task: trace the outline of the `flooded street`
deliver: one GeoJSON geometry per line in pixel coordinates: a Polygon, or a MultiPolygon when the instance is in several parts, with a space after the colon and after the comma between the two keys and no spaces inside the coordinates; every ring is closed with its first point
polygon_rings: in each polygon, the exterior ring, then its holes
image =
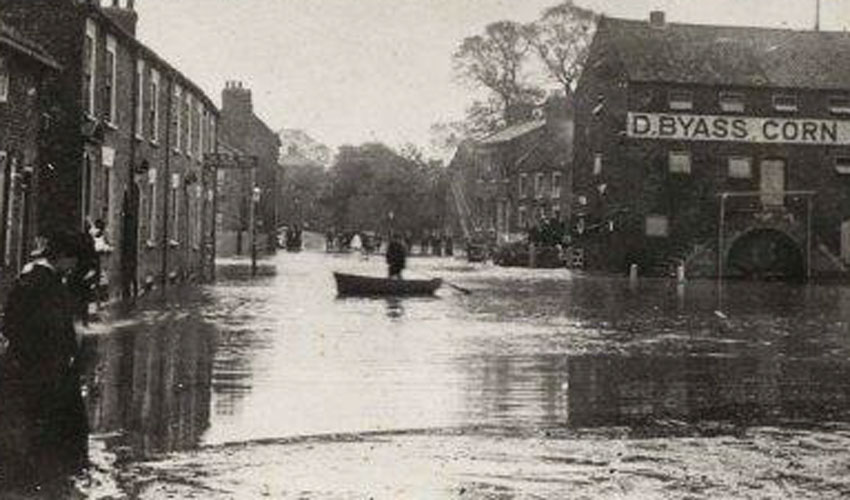
{"type": "Polygon", "coordinates": [[[497,268],[450,258],[411,258],[406,277],[440,276],[472,293],[444,286],[434,298],[377,299],[337,298],[331,270],[384,274],[383,258],[315,253],[282,253],[262,263],[259,276],[251,280],[247,261],[223,262],[217,283],[145,309],[137,318],[85,339],[91,359],[87,376],[94,471],[79,489],[94,498],[434,498],[755,497],[838,498],[850,494],[850,288],[738,282],[726,284],[720,297],[714,282],[691,282],[680,288],[671,280],[646,280],[632,286],[627,279],[574,274],[567,270],[497,268]]]}

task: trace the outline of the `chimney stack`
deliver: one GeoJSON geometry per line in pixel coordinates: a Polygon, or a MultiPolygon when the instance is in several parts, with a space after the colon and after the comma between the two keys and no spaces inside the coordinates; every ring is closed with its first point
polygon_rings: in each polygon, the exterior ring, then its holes
{"type": "Polygon", "coordinates": [[[253,113],[252,104],[252,100],[251,89],[243,87],[243,82],[239,81],[226,81],[225,88],[222,92],[222,112],[233,112],[247,115],[253,113]]]}
{"type": "Polygon", "coordinates": [[[649,22],[651,27],[658,28],[663,28],[665,25],[665,15],[664,11],[656,10],[650,12],[650,17],[649,22]]]}
{"type": "Polygon", "coordinates": [[[123,29],[134,36],[136,35],[136,27],[138,20],[138,16],[134,9],[134,0],[125,0],[125,6],[121,7],[121,0],[112,0],[111,6],[102,8],[105,14],[123,29]]]}

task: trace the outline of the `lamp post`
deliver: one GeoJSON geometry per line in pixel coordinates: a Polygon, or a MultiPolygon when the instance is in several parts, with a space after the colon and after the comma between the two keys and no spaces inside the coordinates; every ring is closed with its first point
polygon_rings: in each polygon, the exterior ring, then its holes
{"type": "Polygon", "coordinates": [[[260,200],[261,190],[258,186],[254,185],[252,190],[249,222],[250,226],[251,248],[251,275],[255,277],[257,270],[257,256],[256,233],[256,218],[257,206],[260,200]]]}

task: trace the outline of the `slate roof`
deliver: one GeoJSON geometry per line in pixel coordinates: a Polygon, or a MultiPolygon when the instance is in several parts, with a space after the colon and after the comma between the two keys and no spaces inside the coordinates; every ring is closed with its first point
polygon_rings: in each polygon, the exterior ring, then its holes
{"type": "Polygon", "coordinates": [[[636,81],[739,86],[757,86],[822,89],[850,89],[850,34],[842,32],[806,31],[782,29],[668,23],[660,27],[651,26],[649,22],[603,17],[596,36],[608,36],[630,79],[636,81]]]}
{"type": "Polygon", "coordinates": [[[24,36],[14,28],[0,20],[0,44],[34,59],[44,65],[57,70],[61,69],[59,63],[40,45],[24,36]]]}
{"type": "Polygon", "coordinates": [[[481,145],[490,145],[507,142],[522,136],[539,128],[544,126],[546,122],[544,119],[537,119],[513,125],[484,138],[478,142],[481,145]]]}

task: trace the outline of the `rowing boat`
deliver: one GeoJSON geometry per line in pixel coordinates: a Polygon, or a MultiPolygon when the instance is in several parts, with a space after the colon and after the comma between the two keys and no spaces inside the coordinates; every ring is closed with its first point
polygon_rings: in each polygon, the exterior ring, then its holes
{"type": "Polygon", "coordinates": [[[431,295],[441,286],[442,280],[438,278],[430,279],[403,279],[374,277],[333,272],[337,286],[338,294],[347,296],[404,295],[408,296],[415,295],[431,295]]]}

